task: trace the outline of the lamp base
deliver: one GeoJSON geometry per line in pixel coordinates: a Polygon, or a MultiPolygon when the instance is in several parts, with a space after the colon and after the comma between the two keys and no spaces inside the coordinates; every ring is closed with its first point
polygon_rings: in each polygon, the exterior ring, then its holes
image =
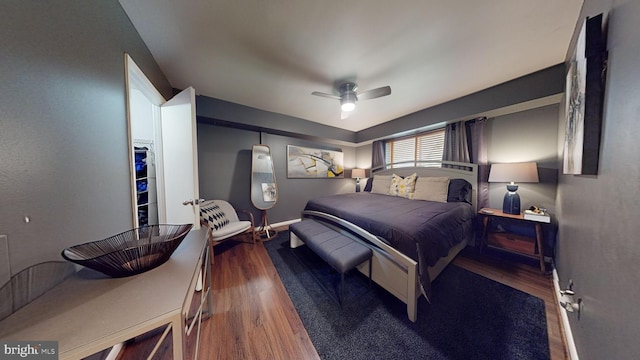
{"type": "Polygon", "coordinates": [[[359,192],[361,191],[360,185],[360,181],[358,178],[356,181],[356,190],[354,191],[359,192]]]}
{"type": "Polygon", "coordinates": [[[503,212],[509,214],[519,215],[521,212],[521,206],[520,199],[519,195],[515,192],[508,191],[505,195],[503,202],[503,212]]]}

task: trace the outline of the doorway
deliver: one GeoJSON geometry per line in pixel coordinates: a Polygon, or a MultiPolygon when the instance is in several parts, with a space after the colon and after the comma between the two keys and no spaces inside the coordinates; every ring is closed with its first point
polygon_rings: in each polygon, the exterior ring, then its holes
{"type": "Polygon", "coordinates": [[[126,85],[131,173],[131,187],[134,227],[157,224],[193,224],[195,229],[199,228],[199,201],[195,104],[195,91],[191,86],[168,101],[160,94],[128,54],[125,54],[126,85]]]}

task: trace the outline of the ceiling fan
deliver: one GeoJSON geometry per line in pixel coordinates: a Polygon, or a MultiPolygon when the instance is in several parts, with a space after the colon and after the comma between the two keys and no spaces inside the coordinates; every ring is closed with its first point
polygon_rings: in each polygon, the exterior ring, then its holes
{"type": "Polygon", "coordinates": [[[340,96],[315,91],[311,93],[314,95],[339,100],[341,103],[341,108],[343,112],[349,112],[355,110],[355,103],[359,100],[367,100],[389,95],[391,94],[391,90],[390,86],[386,86],[361,92],[358,92],[357,84],[351,82],[347,82],[340,85],[338,89],[340,96]]]}

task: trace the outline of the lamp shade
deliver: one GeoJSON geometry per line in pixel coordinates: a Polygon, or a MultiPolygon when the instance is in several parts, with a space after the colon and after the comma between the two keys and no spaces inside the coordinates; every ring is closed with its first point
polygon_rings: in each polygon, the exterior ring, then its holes
{"type": "Polygon", "coordinates": [[[490,170],[488,182],[507,182],[522,183],[524,182],[535,183],[539,182],[537,167],[536,162],[528,162],[524,163],[512,163],[492,164],[490,170]]]}
{"type": "Polygon", "coordinates": [[[503,200],[503,212],[509,214],[520,214],[521,204],[519,195],[517,193],[518,187],[517,182],[526,182],[530,183],[539,181],[537,166],[536,162],[529,162],[525,163],[514,163],[492,164],[488,181],[491,182],[507,182],[507,192],[503,200]]]}
{"type": "Polygon", "coordinates": [[[365,170],[366,169],[362,169],[357,168],[353,169],[352,168],[352,173],[351,177],[354,178],[362,178],[366,177],[365,170]]]}

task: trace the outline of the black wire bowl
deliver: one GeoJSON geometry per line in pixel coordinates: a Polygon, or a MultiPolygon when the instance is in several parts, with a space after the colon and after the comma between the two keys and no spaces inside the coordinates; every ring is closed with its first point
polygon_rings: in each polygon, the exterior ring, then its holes
{"type": "Polygon", "coordinates": [[[192,228],[192,224],[176,225],[158,224],[160,225],[150,225],[130,230],[105,239],[73,246],[64,249],[61,254],[63,258],[69,261],[98,271],[112,277],[125,277],[139,274],[157,267],[167,261],[192,228]]]}

